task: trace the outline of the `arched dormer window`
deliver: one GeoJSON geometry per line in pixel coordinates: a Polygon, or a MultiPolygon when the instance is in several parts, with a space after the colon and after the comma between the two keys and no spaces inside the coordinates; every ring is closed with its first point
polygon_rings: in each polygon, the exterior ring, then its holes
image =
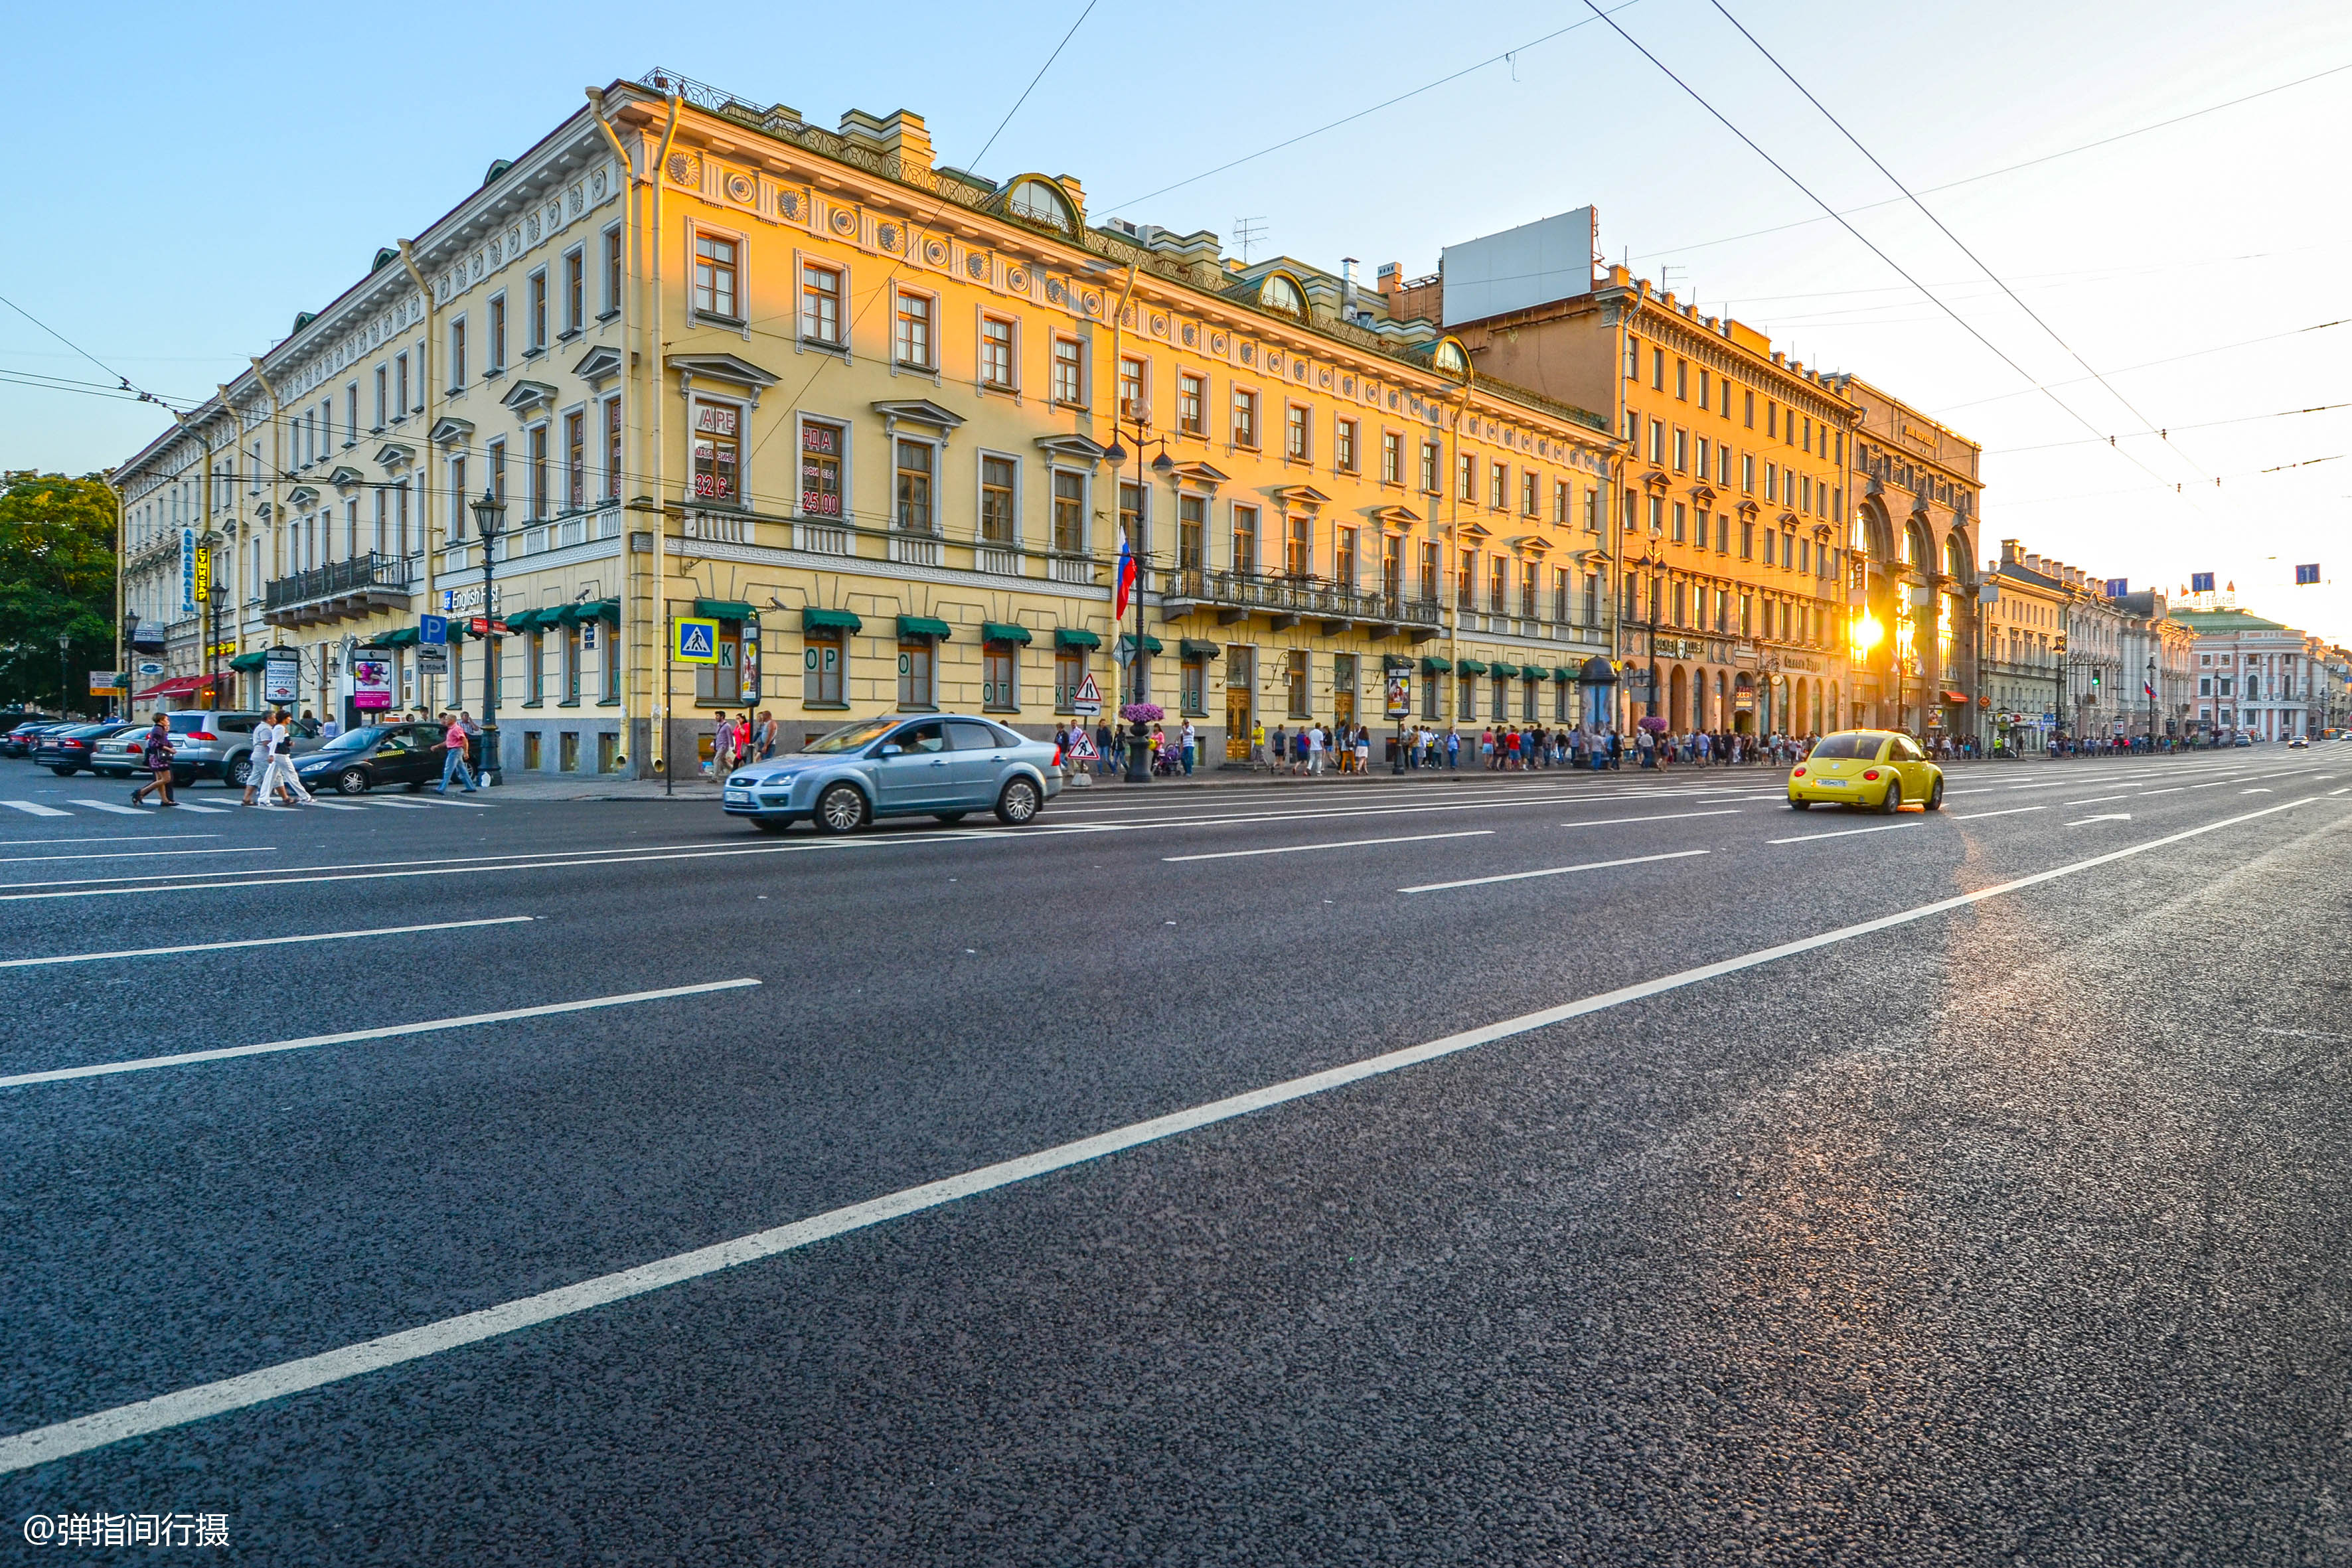
{"type": "Polygon", "coordinates": [[[1433,350],[1432,363],[1439,372],[1459,380],[1466,381],[1471,374],[1470,363],[1466,353],[1457,339],[1449,336],[1440,340],[1433,350]]]}
{"type": "Polygon", "coordinates": [[[1303,292],[1295,279],[1286,273],[1275,272],[1267,275],[1262,281],[1257,297],[1258,303],[1262,308],[1303,320],[1306,314],[1306,301],[1303,292]]]}
{"type": "Polygon", "coordinates": [[[1026,175],[1015,181],[1010,188],[1005,207],[1012,216],[1067,234],[1075,233],[1079,221],[1067,194],[1058,183],[1041,175],[1026,175]]]}

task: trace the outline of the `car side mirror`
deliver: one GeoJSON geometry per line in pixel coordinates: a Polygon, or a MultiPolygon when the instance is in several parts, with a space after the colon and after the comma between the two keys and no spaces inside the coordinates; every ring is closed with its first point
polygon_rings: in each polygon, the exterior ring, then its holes
{"type": "Polygon", "coordinates": [[[903,754],[903,747],[894,743],[887,743],[878,747],[876,753],[877,757],[885,759],[903,754]]]}

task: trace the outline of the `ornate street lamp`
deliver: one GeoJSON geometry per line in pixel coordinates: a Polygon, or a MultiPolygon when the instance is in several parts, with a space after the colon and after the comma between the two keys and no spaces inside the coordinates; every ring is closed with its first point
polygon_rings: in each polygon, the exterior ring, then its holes
{"type": "MultiPolygon", "coordinates": [[[[1130,708],[1143,700],[1142,661],[1145,657],[1143,610],[1146,562],[1139,538],[1130,537],[1124,541],[1136,574],[1133,591],[1134,627],[1127,672],[1130,708]]],[[[1126,766],[1122,778],[1125,783],[1150,783],[1151,775],[1148,730],[1143,720],[1130,720],[1126,766]]],[[[1145,497],[1143,447],[1156,439],[1148,435],[1148,426],[1139,418],[1131,426],[1136,438],[1137,532],[1140,531],[1145,497]]],[[[1103,455],[1112,470],[1114,482],[1129,454],[1119,443],[1124,427],[1114,421],[1112,444],[1103,455]]],[[[1165,438],[1156,438],[1160,450],[1150,468],[1163,479],[1175,466],[1167,454],[1165,438]]]]}
{"type": "Polygon", "coordinates": [[[471,506],[483,553],[484,701],[481,772],[484,787],[495,783],[499,755],[496,707],[499,671],[494,585],[494,561],[496,542],[502,531],[507,506],[488,488],[471,506]]]}

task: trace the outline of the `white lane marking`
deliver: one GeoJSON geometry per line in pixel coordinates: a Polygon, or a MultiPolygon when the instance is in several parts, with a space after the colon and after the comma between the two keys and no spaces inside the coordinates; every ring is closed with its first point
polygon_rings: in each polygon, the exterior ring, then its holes
{"type": "Polygon", "coordinates": [[[70,813],[59,809],[28,801],[11,799],[0,799],[0,806],[5,806],[31,816],[55,817],[68,816],[70,813]]]}
{"type": "Polygon", "coordinates": [[[2165,794],[2180,792],[2189,786],[2170,786],[2167,788],[2146,790],[2135,798],[2142,800],[2165,794]]]}
{"type": "Polygon", "coordinates": [[[25,840],[0,840],[0,847],[18,847],[100,842],[167,842],[181,839],[194,840],[220,837],[221,834],[210,832],[196,832],[154,835],[110,835],[43,838],[25,840]]]}
{"type": "Polygon", "coordinates": [[[1705,855],[1711,852],[1704,848],[1680,851],[1512,873],[1402,888],[1397,890],[1404,894],[1414,894],[1517,880],[1541,878],[1588,870],[1615,868],[1705,855]]]}
{"type": "Polygon", "coordinates": [[[122,950],[0,961],[0,969],[27,968],[68,963],[143,958],[278,945],[300,944],[516,923],[529,923],[539,918],[529,916],[481,918],[441,922],[229,941],[134,950],[122,950]]]}
{"type": "Polygon", "coordinates": [[[340,1348],[103,1410],[0,1438],[0,1475],[27,1469],[52,1460],[256,1405],[581,1313],[1192,1131],[1575,1019],[2048,883],[2315,801],[2310,797],[2191,828],[1930,903],[1560,1005],[1139,1122],[767,1229],[340,1348]]]}
{"type": "Polygon", "coordinates": [[[387,808],[429,810],[430,806],[424,803],[401,800],[383,799],[368,801],[368,805],[387,808]]]}
{"type": "Polygon", "coordinates": [[[1562,828],[1577,828],[1592,826],[1633,824],[1743,814],[1734,809],[1721,809],[1695,812],[1674,813],[1559,824],[1562,828]]]}
{"type": "Polygon", "coordinates": [[[2064,802],[2061,805],[2071,806],[2091,804],[2100,804],[2127,798],[2136,798],[2129,795],[2118,794],[2105,796],[2064,802]]]}
{"type": "Polygon", "coordinates": [[[1874,826],[1811,834],[1768,840],[1769,845],[1783,845],[1848,837],[1925,826],[1925,818],[1909,821],[1878,825],[1874,826]]]}
{"type": "Polygon", "coordinates": [[[106,1076],[467,1027],[592,1010],[760,985],[759,979],[746,978],[629,993],[575,1001],[428,1020],[273,1042],[4,1076],[0,1076],[0,1089],[106,1076]]]}
{"type": "Polygon", "coordinates": [[[1980,813],[1962,814],[1951,814],[1951,820],[1972,820],[2042,811],[2047,807],[2040,805],[2024,806],[1980,813]]]}
{"type": "Polygon", "coordinates": [[[218,805],[204,805],[184,801],[175,802],[175,809],[204,815],[214,815],[227,814],[230,808],[218,805]]]}
{"type": "Polygon", "coordinates": [[[2067,823],[2068,826],[2085,826],[2102,822],[2132,820],[2132,814],[2098,814],[2090,817],[2067,823]]]}
{"type": "Polygon", "coordinates": [[[353,812],[363,811],[364,807],[354,805],[314,799],[310,804],[314,807],[321,809],[353,812]]]}
{"type": "Polygon", "coordinates": [[[420,804],[429,806],[440,806],[470,809],[491,809],[487,803],[472,802],[456,798],[446,799],[436,796],[413,804],[420,804]]]}
{"type": "Polygon", "coordinates": [[[2267,793],[2274,793],[2272,789],[2265,787],[2255,787],[2243,790],[2240,793],[2244,794],[2267,793]]]}
{"type": "Polygon", "coordinates": [[[2352,790],[2352,786],[2345,786],[2326,793],[2330,797],[2342,795],[2352,790]]]}
{"type": "MultiPolygon", "coordinates": [[[[74,799],[70,804],[79,807],[117,815],[144,816],[147,812],[137,806],[123,804],[102,802],[90,799],[74,799]]],[[[163,809],[160,805],[153,809],[163,809]]]]}
{"type": "Polygon", "coordinates": [[[1468,830],[1456,832],[1301,845],[1161,858],[1165,863],[1176,863],[1297,853],[1351,847],[1456,838],[1493,835],[1495,830],[1468,830]]]}
{"type": "Polygon", "coordinates": [[[98,852],[80,852],[50,856],[0,857],[0,864],[11,863],[109,858],[125,858],[146,859],[153,858],[200,855],[267,853],[276,850],[274,846],[235,847],[219,847],[185,849],[144,849],[138,851],[98,852]]]}

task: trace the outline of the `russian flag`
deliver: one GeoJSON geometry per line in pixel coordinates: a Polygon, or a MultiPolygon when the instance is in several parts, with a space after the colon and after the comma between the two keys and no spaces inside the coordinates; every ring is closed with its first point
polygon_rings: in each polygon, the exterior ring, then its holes
{"type": "Polygon", "coordinates": [[[1123,620],[1135,585],[1136,569],[1129,541],[1123,537],[1118,563],[1116,583],[1114,621],[1123,620]]]}

